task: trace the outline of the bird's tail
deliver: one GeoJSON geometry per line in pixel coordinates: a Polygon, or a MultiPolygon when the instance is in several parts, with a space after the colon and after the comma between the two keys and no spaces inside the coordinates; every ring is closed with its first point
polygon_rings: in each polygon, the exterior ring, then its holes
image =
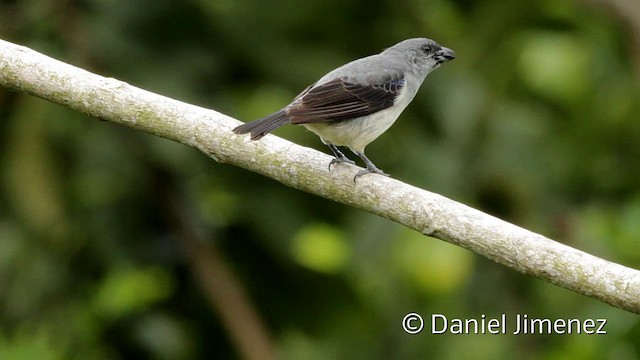
{"type": "Polygon", "coordinates": [[[233,133],[240,134],[251,133],[251,140],[258,140],[270,132],[280,127],[289,123],[289,120],[283,109],[277,112],[252,122],[241,125],[233,129],[233,133]]]}

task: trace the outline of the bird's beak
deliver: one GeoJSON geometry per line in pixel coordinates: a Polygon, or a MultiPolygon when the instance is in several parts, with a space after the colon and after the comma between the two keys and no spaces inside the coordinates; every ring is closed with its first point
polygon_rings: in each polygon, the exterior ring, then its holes
{"type": "Polygon", "coordinates": [[[450,49],[445,47],[441,47],[441,49],[436,52],[434,57],[438,64],[439,64],[455,59],[456,55],[454,51],[450,49]]]}

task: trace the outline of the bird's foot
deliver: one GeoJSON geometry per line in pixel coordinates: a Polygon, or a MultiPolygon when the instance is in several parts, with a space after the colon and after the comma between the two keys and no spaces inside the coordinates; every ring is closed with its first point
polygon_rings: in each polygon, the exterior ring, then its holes
{"type": "Polygon", "coordinates": [[[349,163],[347,164],[355,165],[356,163],[352,160],[349,159],[344,155],[340,157],[336,157],[330,161],[328,168],[330,172],[332,165],[340,163],[349,163]]]}
{"type": "Polygon", "coordinates": [[[368,174],[377,174],[389,177],[390,175],[384,172],[378,168],[376,167],[369,167],[365,169],[358,172],[354,177],[354,184],[356,183],[357,179],[361,176],[368,174]]]}

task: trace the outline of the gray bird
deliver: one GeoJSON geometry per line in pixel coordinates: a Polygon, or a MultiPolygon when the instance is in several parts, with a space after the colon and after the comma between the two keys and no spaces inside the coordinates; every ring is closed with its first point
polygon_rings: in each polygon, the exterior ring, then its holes
{"type": "Polygon", "coordinates": [[[288,105],[274,113],[250,123],[246,123],[233,129],[234,133],[241,134],[250,133],[252,140],[260,139],[268,133],[286,124],[302,125],[319,136],[324,144],[328,146],[335,156],[328,166],[344,162],[354,164],[336,146],[345,146],[364,161],[366,168],[355,175],[354,181],[360,176],[370,173],[387,175],[370,161],[364,153],[365,147],[388,129],[412,100],[427,75],[443,63],[455,58],[455,53],[450,49],[441,46],[433,40],[425,38],[415,38],[405,40],[377,54],[353,61],[330,72],[305,89],[288,105]]]}

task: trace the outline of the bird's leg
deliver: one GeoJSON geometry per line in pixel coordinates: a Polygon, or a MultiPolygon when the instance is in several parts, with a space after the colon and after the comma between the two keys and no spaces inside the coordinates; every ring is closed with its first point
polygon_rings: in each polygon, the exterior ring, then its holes
{"type": "Polygon", "coordinates": [[[390,176],[389,175],[385,173],[373,164],[367,157],[364,153],[364,151],[356,151],[352,150],[353,152],[363,160],[366,165],[366,169],[360,171],[355,175],[354,179],[354,183],[355,183],[357,178],[363,175],[371,173],[374,173],[386,176],[390,176]]]}
{"type": "Polygon", "coordinates": [[[333,153],[335,157],[329,164],[329,171],[331,170],[331,166],[334,164],[339,163],[348,163],[354,165],[355,165],[355,162],[347,158],[335,145],[331,144],[327,144],[328,148],[329,147],[333,153]]]}

